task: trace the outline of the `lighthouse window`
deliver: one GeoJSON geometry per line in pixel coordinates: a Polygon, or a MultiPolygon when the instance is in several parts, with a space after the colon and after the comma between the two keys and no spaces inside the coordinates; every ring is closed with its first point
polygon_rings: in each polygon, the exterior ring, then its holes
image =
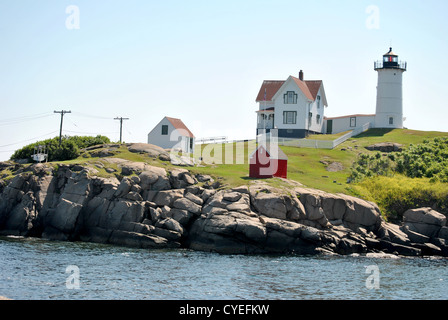
{"type": "Polygon", "coordinates": [[[393,125],[394,123],[394,118],[393,117],[389,117],[389,125],[393,125]]]}
{"type": "Polygon", "coordinates": [[[284,104],[296,104],[297,102],[297,94],[293,91],[287,91],[284,95],[284,104]]]}

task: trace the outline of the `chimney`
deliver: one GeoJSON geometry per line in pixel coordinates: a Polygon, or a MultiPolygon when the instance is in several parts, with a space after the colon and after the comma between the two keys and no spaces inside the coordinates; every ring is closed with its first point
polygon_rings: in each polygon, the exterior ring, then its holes
{"type": "Polygon", "coordinates": [[[303,72],[304,71],[300,70],[299,74],[299,78],[302,82],[303,80],[303,72]]]}

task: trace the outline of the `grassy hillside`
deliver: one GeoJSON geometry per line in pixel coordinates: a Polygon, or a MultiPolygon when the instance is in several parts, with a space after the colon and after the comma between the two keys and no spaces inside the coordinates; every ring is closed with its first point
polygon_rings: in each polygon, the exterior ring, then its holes
{"type": "MultiPolygon", "coordinates": [[[[436,137],[448,137],[448,132],[430,132],[402,129],[389,130],[385,129],[373,129],[350,139],[332,150],[289,147],[280,147],[288,157],[288,179],[299,182],[306,187],[314,188],[333,193],[343,193],[358,196],[377,203],[389,219],[400,218],[401,212],[407,208],[425,205],[435,206],[444,212],[448,213],[448,183],[432,182],[426,178],[411,178],[398,175],[371,178],[355,183],[347,183],[347,179],[350,175],[352,164],[358,160],[361,154],[373,155],[379,153],[375,151],[368,151],[365,147],[372,144],[382,142],[393,142],[400,143],[406,148],[436,137]]],[[[202,165],[187,168],[195,173],[208,174],[222,181],[225,185],[232,186],[244,185],[255,179],[249,178],[249,155],[256,149],[255,141],[234,143],[197,146],[194,156],[202,165]]],[[[105,161],[103,157],[97,157],[87,152],[73,160],[54,163],[55,167],[61,163],[72,163],[89,164],[97,169],[99,176],[110,176],[116,174],[104,170],[108,168],[118,170],[118,165],[105,161]]],[[[171,163],[150,157],[144,154],[130,152],[125,145],[114,148],[110,156],[138,162],[144,162],[169,169],[174,167],[171,163]]],[[[264,179],[272,185],[289,187],[287,183],[278,178],[264,179]]],[[[319,139],[336,138],[340,135],[333,135],[329,136],[321,135],[319,139]]]]}
{"type": "MultiPolygon", "coordinates": [[[[393,142],[402,144],[405,149],[412,145],[421,144],[426,140],[438,137],[448,137],[448,132],[432,132],[403,129],[372,129],[364,133],[350,139],[332,150],[289,147],[282,146],[281,148],[288,157],[288,179],[294,180],[301,183],[307,187],[318,189],[333,193],[343,193],[360,197],[377,203],[385,214],[385,218],[391,220],[400,220],[403,212],[410,208],[425,206],[433,206],[444,213],[448,213],[448,184],[440,182],[435,183],[426,178],[411,178],[398,174],[387,177],[373,177],[357,183],[347,183],[347,179],[351,173],[351,167],[359,158],[361,154],[378,155],[378,151],[369,151],[364,147],[381,142],[393,142]]],[[[224,177],[224,181],[230,185],[236,185],[245,184],[252,179],[248,177],[249,167],[248,156],[255,148],[255,142],[241,144],[200,146],[197,150],[196,158],[201,157],[207,163],[204,167],[194,168],[193,171],[224,177]],[[236,149],[243,155],[244,163],[236,164],[236,149]],[[229,150],[233,150],[233,154],[229,155],[229,150]]],[[[280,179],[275,178],[266,180],[272,184],[277,185],[282,183],[280,179]]],[[[336,138],[340,135],[333,135],[329,136],[321,135],[319,139],[336,138]]]]}
{"type": "MultiPolygon", "coordinates": [[[[360,153],[372,154],[377,152],[368,151],[365,147],[375,143],[384,142],[394,142],[399,143],[406,147],[412,144],[422,143],[426,139],[443,136],[448,136],[448,132],[431,132],[402,129],[372,129],[348,140],[332,150],[290,147],[282,146],[281,148],[288,157],[288,178],[300,182],[306,186],[334,193],[352,193],[351,186],[346,183],[350,173],[350,169],[360,153]],[[327,171],[335,167],[338,171],[327,171]]],[[[248,174],[249,170],[248,157],[255,149],[255,143],[253,142],[235,143],[231,145],[204,145],[196,149],[195,159],[202,156],[205,166],[201,168],[195,168],[195,170],[210,174],[224,177],[227,182],[232,185],[245,184],[249,179],[248,174]],[[237,154],[243,155],[237,158],[237,154]],[[239,164],[235,163],[239,160],[239,164]]],[[[320,139],[335,139],[342,134],[328,136],[324,135],[316,136],[320,139]]]]}

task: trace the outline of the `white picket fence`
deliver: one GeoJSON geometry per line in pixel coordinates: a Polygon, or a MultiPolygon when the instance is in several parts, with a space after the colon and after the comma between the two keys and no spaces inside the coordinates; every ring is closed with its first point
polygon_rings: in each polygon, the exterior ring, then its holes
{"type": "Polygon", "coordinates": [[[363,126],[356,128],[353,130],[334,140],[323,140],[305,139],[283,138],[278,137],[278,144],[284,146],[289,146],[309,148],[328,149],[333,149],[350,138],[368,130],[372,124],[368,123],[363,126]]]}

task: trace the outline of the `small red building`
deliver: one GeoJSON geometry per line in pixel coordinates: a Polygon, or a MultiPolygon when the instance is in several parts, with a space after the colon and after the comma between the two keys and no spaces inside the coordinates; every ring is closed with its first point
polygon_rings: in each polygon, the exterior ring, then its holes
{"type": "Polygon", "coordinates": [[[249,177],[254,178],[270,178],[274,177],[287,178],[287,162],[288,158],[284,152],[277,146],[274,149],[268,146],[261,145],[250,155],[250,162],[249,177]]]}

